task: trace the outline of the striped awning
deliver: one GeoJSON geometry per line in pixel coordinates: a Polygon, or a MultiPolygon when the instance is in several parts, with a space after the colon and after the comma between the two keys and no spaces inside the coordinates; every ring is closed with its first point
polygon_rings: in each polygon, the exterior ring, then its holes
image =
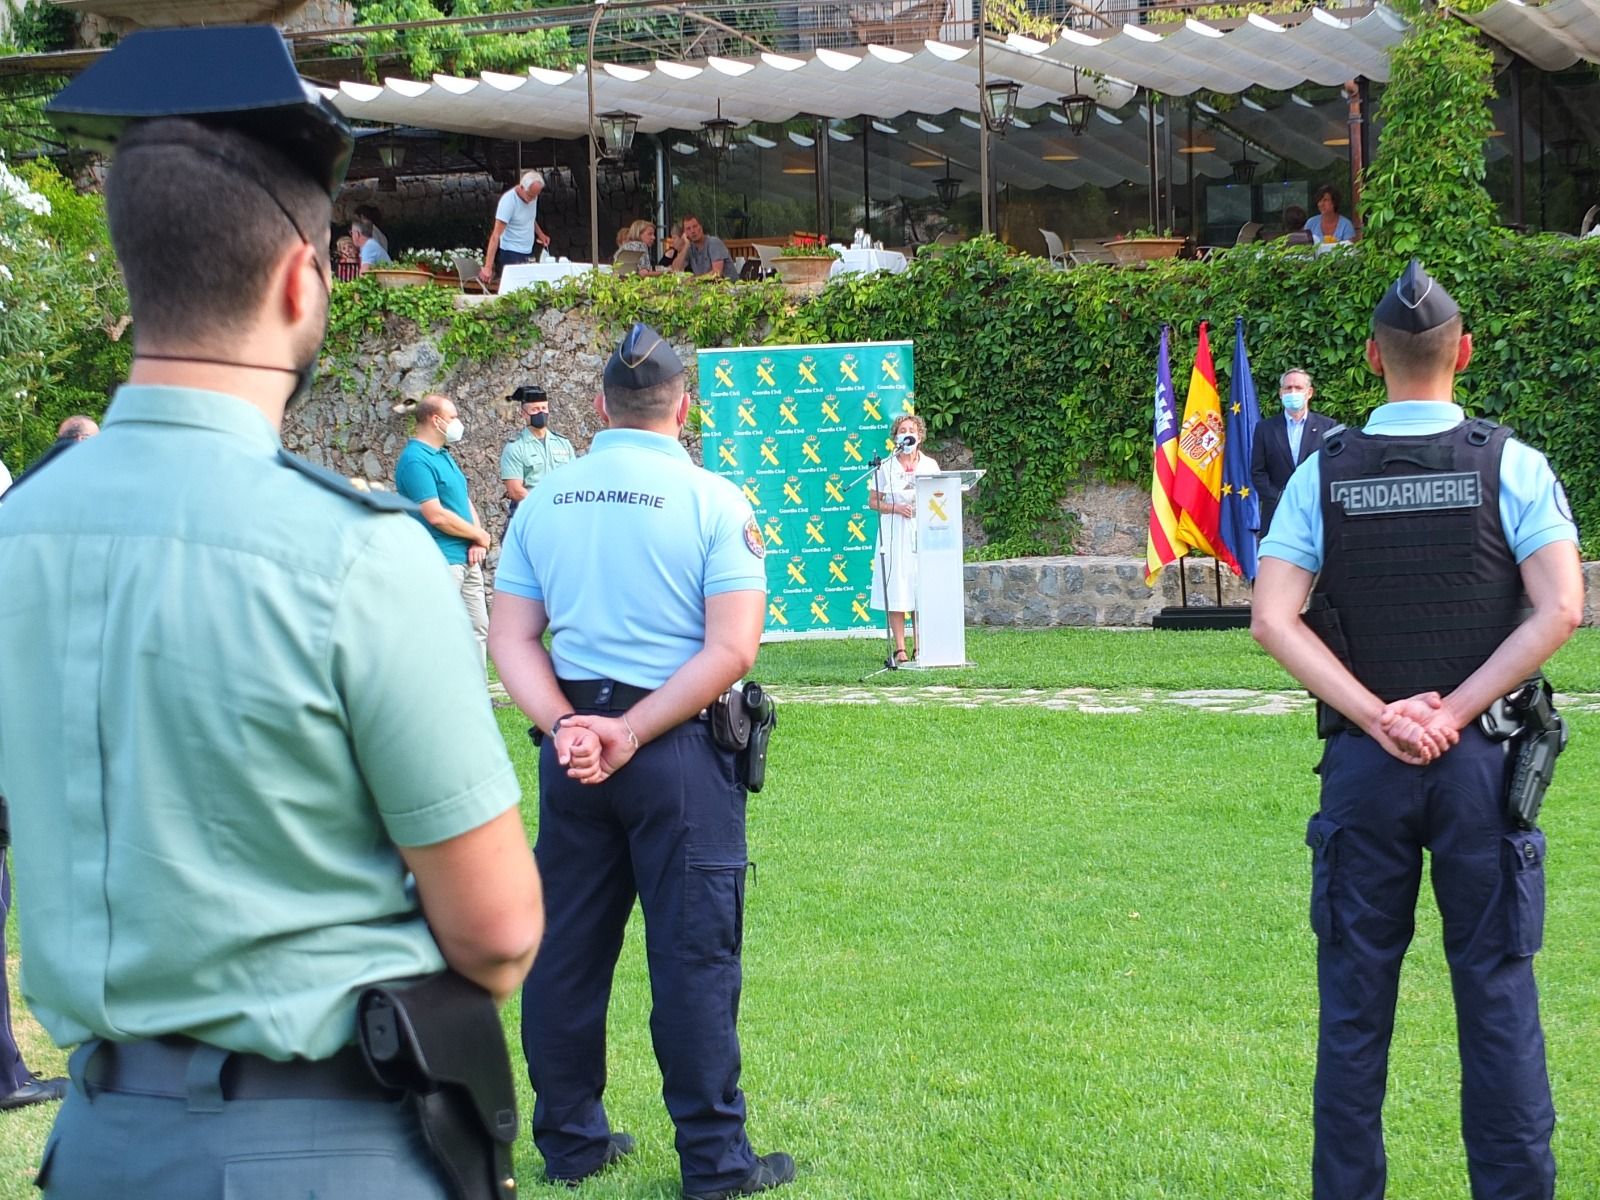
{"type": "Polygon", "coordinates": [[[1498,0],[1492,6],[1478,13],[1460,13],[1456,14],[1541,70],[1563,71],[1581,61],[1600,63],[1600,0],[1556,0],[1540,5],[1531,5],[1519,0],[1498,0]]]}

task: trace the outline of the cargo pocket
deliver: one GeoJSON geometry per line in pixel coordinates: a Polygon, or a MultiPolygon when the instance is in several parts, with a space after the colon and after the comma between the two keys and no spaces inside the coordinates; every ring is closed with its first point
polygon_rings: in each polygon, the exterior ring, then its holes
{"type": "Polygon", "coordinates": [[[1338,941],[1338,935],[1333,908],[1334,873],[1336,868],[1338,838],[1340,825],[1317,815],[1308,822],[1306,842],[1312,851],[1312,882],[1310,906],[1311,925],[1318,938],[1325,941],[1338,941]]]}
{"type": "Polygon", "coordinates": [[[703,843],[687,845],[685,867],[682,955],[692,961],[708,961],[736,956],[742,948],[742,931],[746,875],[748,864],[746,847],[740,843],[703,843]]]}
{"type": "Polygon", "coordinates": [[[1546,840],[1542,831],[1535,829],[1527,831],[1519,830],[1505,835],[1503,841],[1507,896],[1508,950],[1513,957],[1530,957],[1542,949],[1545,905],[1545,874],[1546,840]]]}

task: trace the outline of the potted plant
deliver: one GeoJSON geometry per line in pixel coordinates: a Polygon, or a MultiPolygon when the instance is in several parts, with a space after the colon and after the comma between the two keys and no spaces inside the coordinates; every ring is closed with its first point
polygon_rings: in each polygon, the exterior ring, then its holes
{"type": "Polygon", "coordinates": [[[383,264],[368,268],[365,274],[379,281],[380,286],[391,288],[417,286],[430,286],[435,279],[431,266],[417,260],[415,254],[407,256],[399,262],[383,264]]]}
{"type": "Polygon", "coordinates": [[[1106,241],[1104,244],[1119,265],[1128,265],[1157,259],[1176,258],[1185,244],[1186,239],[1173,235],[1170,229],[1160,232],[1147,228],[1130,232],[1122,238],[1106,241]]]}
{"type": "Polygon", "coordinates": [[[779,256],[772,262],[780,278],[786,284],[811,284],[825,281],[833,264],[840,256],[828,245],[789,245],[781,248],[779,256]]]}

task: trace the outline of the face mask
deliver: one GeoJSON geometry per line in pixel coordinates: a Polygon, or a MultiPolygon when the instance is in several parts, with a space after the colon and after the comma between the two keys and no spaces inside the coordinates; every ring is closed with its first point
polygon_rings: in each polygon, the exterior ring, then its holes
{"type": "Polygon", "coordinates": [[[1305,407],[1307,400],[1306,393],[1298,391],[1292,391],[1281,394],[1281,401],[1285,410],[1289,412],[1297,412],[1305,407]]]}
{"type": "Polygon", "coordinates": [[[447,444],[454,444],[460,441],[464,435],[464,426],[462,420],[458,417],[449,422],[444,431],[444,437],[447,444]]]}
{"type": "Polygon", "coordinates": [[[548,413],[535,413],[530,415],[529,420],[530,427],[537,429],[542,429],[546,427],[548,423],[548,413]]]}

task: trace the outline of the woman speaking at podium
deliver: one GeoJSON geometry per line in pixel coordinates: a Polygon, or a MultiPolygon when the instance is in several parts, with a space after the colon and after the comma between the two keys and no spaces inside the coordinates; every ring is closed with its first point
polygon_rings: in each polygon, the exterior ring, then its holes
{"type": "Polygon", "coordinates": [[[917,588],[917,564],[915,476],[939,471],[939,464],[920,449],[927,433],[923,420],[910,413],[898,416],[890,427],[894,453],[876,469],[868,507],[881,514],[875,552],[870,604],[874,610],[886,610],[895,648],[890,665],[897,666],[906,662],[906,614],[915,608],[917,588]]]}

